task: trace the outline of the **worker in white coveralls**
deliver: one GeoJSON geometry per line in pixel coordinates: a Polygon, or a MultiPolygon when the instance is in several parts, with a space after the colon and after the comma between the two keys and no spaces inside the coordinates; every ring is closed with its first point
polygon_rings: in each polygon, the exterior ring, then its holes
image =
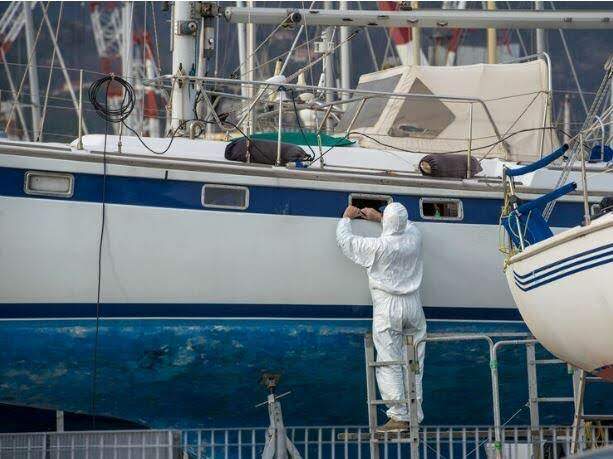
{"type": "MultiPolygon", "coordinates": [[[[406,208],[401,203],[392,203],[385,207],[383,214],[371,208],[359,209],[353,206],[348,206],[337,226],[337,242],[344,255],[352,261],[366,269],[369,279],[369,286],[373,303],[373,338],[378,361],[402,360],[404,356],[403,335],[412,334],[417,342],[426,336],[426,322],[420,296],[423,267],[421,251],[422,245],[421,234],[416,225],[409,221],[406,208]],[[351,228],[351,220],[358,217],[382,223],[382,232],[380,237],[362,237],[354,235],[351,228]]],[[[402,366],[384,366],[376,368],[377,382],[382,398],[386,400],[398,400],[405,399],[402,366]]],[[[395,432],[407,430],[409,426],[409,414],[405,404],[388,406],[387,414],[389,420],[379,431],[395,432]]],[[[418,418],[420,422],[423,418],[422,403],[422,380],[425,352],[425,343],[418,347],[418,356],[420,371],[416,376],[416,389],[418,401],[418,418]]]]}

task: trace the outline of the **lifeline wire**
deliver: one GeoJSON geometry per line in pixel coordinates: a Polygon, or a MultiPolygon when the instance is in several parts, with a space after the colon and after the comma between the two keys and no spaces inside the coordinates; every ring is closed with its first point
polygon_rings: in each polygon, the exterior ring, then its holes
{"type": "MultiPolygon", "coordinates": [[[[338,138],[336,143],[331,146],[318,157],[314,161],[321,159],[324,156],[331,150],[339,145],[343,141],[353,134],[364,136],[378,144],[395,150],[409,153],[428,154],[432,152],[427,152],[404,149],[392,145],[386,144],[371,136],[359,131],[350,131],[340,138],[338,138]]],[[[493,147],[503,142],[517,134],[534,131],[543,130],[556,130],[570,137],[566,132],[559,128],[554,126],[546,126],[548,127],[528,128],[516,131],[494,142],[487,145],[472,148],[471,151],[481,150],[493,147]]],[[[459,149],[457,150],[452,150],[439,153],[463,153],[469,151],[465,149],[459,149]]]]}

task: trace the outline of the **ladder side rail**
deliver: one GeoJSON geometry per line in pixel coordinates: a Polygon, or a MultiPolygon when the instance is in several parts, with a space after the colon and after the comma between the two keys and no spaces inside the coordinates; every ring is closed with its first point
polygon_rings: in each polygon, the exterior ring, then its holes
{"type": "Polygon", "coordinates": [[[366,371],[367,399],[368,410],[369,430],[370,454],[370,459],[379,459],[379,446],[375,437],[377,426],[377,416],[376,407],[373,403],[376,399],[376,395],[374,357],[374,346],[372,334],[368,333],[364,336],[366,371]]]}
{"type": "Polygon", "coordinates": [[[414,337],[411,335],[405,335],[405,346],[406,350],[405,354],[404,379],[405,399],[409,399],[407,405],[410,421],[409,431],[410,439],[410,455],[411,459],[419,459],[419,427],[418,404],[416,386],[416,374],[419,370],[419,364],[417,360],[417,356],[416,347],[414,343],[414,337]]]}

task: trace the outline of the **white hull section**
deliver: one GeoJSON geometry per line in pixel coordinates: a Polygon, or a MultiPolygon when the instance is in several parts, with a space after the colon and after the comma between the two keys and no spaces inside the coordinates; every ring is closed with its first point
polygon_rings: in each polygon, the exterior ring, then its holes
{"type": "Polygon", "coordinates": [[[521,314],[533,334],[548,350],[560,358],[582,369],[593,372],[606,379],[613,380],[613,290],[611,282],[613,278],[613,212],[593,221],[588,227],[577,227],[556,235],[551,238],[534,245],[512,258],[506,272],[508,283],[521,314]]]}
{"type": "MultiPolygon", "coordinates": [[[[365,272],[344,258],[338,249],[335,238],[336,219],[285,215],[247,214],[218,211],[201,211],[107,204],[102,257],[102,302],[123,303],[239,303],[293,305],[371,305],[365,272]]],[[[11,243],[0,248],[0,289],[3,302],[16,303],[46,302],[55,303],[90,303],[96,301],[101,208],[99,203],[67,202],[54,200],[1,197],[0,238],[11,243]]],[[[498,227],[489,225],[420,222],[419,226],[424,235],[425,265],[423,299],[425,306],[442,307],[490,307],[512,308],[513,302],[505,286],[497,249],[498,227]]],[[[369,222],[353,221],[354,230],[365,235],[376,235],[380,225],[369,222]]]]}

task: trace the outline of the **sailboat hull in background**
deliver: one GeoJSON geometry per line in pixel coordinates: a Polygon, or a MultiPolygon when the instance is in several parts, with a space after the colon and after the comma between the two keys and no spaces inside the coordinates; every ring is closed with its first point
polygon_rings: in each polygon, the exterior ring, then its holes
{"type": "Polygon", "coordinates": [[[579,227],[563,232],[530,247],[510,260],[506,273],[509,286],[524,320],[536,338],[553,354],[577,367],[613,382],[613,290],[611,286],[613,275],[613,212],[594,220],[586,227],[579,227]]]}

